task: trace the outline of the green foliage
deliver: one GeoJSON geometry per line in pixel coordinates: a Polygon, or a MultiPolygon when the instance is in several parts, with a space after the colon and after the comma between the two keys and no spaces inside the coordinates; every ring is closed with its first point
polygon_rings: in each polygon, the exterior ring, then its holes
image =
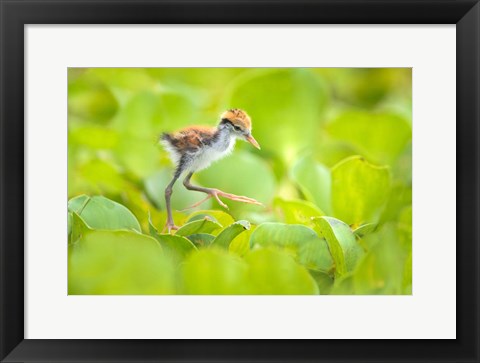
{"type": "Polygon", "coordinates": [[[68,277],[69,294],[169,294],[175,292],[172,266],[169,260],[164,257],[160,245],[151,237],[128,231],[90,230],[83,234],[76,243],[69,246],[68,277]]]}
{"type": "Polygon", "coordinates": [[[68,294],[412,294],[412,172],[411,69],[328,69],[163,68],[159,69],[109,68],[69,68],[68,73],[68,294]],[[173,187],[172,203],[174,220],[180,229],[169,234],[163,233],[166,217],[164,192],[173,175],[173,165],[158,144],[159,134],[194,124],[215,126],[223,109],[244,108],[252,118],[254,135],[263,149],[258,150],[239,140],[232,154],[193,176],[192,183],[258,199],[264,206],[252,205],[224,199],[229,208],[225,210],[211,198],[192,210],[184,210],[205,197],[203,193],[186,190],[180,180],[173,187]]]}
{"type": "Polygon", "coordinates": [[[227,249],[229,248],[229,246],[233,239],[246,230],[250,230],[250,223],[244,220],[240,220],[223,229],[221,233],[212,241],[211,245],[215,247],[219,247],[227,249]]]}
{"type": "Polygon", "coordinates": [[[257,245],[261,247],[277,247],[293,255],[299,263],[311,269],[326,272],[330,271],[332,267],[333,261],[326,242],[317,235],[314,230],[302,225],[290,225],[278,223],[262,223],[251,236],[250,242],[253,246],[257,245]]]}
{"type": "Polygon", "coordinates": [[[332,195],[334,215],[349,224],[358,225],[362,223],[376,221],[385,202],[390,188],[390,176],[388,168],[384,167],[379,167],[371,164],[361,157],[356,156],[346,159],[335,166],[332,170],[332,195]]]}
{"type": "Polygon", "coordinates": [[[312,217],[324,215],[325,213],[323,212],[317,207],[312,203],[306,201],[294,199],[290,200],[285,200],[281,198],[276,198],[274,202],[274,206],[278,212],[280,219],[286,223],[291,224],[303,224],[308,226],[312,224],[311,219],[312,217]]]}
{"type": "Polygon", "coordinates": [[[250,293],[255,294],[298,294],[307,295],[319,293],[319,289],[313,278],[304,267],[298,265],[290,256],[275,250],[263,249],[251,252],[245,259],[249,268],[248,280],[251,285],[250,293]]]}
{"type": "Polygon", "coordinates": [[[186,238],[179,235],[174,235],[159,233],[150,221],[149,222],[150,232],[151,236],[155,238],[160,244],[165,252],[169,253],[173,260],[177,262],[182,261],[188,254],[197,250],[195,244],[190,240],[186,238]]]}
{"type": "Polygon", "coordinates": [[[299,159],[292,168],[292,178],[299,187],[306,199],[320,207],[324,211],[331,214],[331,174],[329,169],[323,165],[317,162],[310,156],[299,159]]]}
{"type": "Polygon", "coordinates": [[[358,261],[364,252],[361,246],[357,242],[353,233],[347,224],[337,219],[329,217],[321,217],[315,218],[315,222],[319,235],[324,237],[326,239],[330,252],[335,263],[335,275],[339,277],[354,269],[358,261]]]}
{"type": "Polygon", "coordinates": [[[197,253],[190,256],[182,266],[183,290],[186,294],[212,294],[216,295],[227,294],[246,294],[249,292],[248,283],[248,266],[243,260],[238,257],[216,249],[209,249],[207,250],[201,250],[197,253]]]}
{"type": "Polygon", "coordinates": [[[195,220],[187,223],[177,230],[176,235],[179,236],[188,236],[193,234],[206,233],[210,233],[223,227],[218,223],[211,220],[207,217],[199,220],[195,220]]]}
{"type": "Polygon", "coordinates": [[[327,130],[332,136],[345,142],[349,142],[357,151],[372,160],[379,163],[391,163],[398,157],[405,148],[411,137],[411,129],[410,125],[405,118],[396,114],[380,113],[373,114],[366,112],[350,111],[342,113],[338,116],[327,125],[327,130]]]}
{"type": "Polygon", "coordinates": [[[134,230],[140,232],[140,225],[135,217],[127,208],[120,204],[101,196],[96,196],[90,197],[85,195],[81,195],[72,199],[68,203],[68,210],[70,213],[74,212],[80,216],[89,227],[96,229],[106,229],[117,230],[121,229],[134,230]]]}

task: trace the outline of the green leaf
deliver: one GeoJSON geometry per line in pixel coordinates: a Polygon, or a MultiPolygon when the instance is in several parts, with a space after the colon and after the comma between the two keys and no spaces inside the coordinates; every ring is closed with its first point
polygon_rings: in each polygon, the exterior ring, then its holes
{"type": "Polygon", "coordinates": [[[333,261],[325,241],[318,236],[312,229],[302,225],[290,225],[279,223],[265,223],[258,226],[252,235],[250,241],[253,246],[257,245],[263,247],[268,247],[272,246],[281,248],[292,254],[300,263],[308,268],[329,273],[333,265],[333,261]]]}
{"type": "Polygon", "coordinates": [[[313,270],[309,270],[309,272],[312,277],[315,281],[318,287],[320,295],[329,295],[333,287],[335,281],[333,277],[326,273],[313,270]]]}
{"type": "MultiPolygon", "coordinates": [[[[266,162],[257,156],[247,152],[235,151],[233,154],[211,165],[209,168],[204,170],[197,175],[198,179],[203,186],[217,188],[225,192],[248,197],[253,198],[264,204],[268,204],[272,200],[275,190],[275,181],[273,173],[266,162]]],[[[259,211],[264,211],[264,207],[233,201],[220,197],[229,207],[229,211],[233,214],[248,210],[259,211]]]]}
{"type": "Polygon", "coordinates": [[[361,246],[357,242],[355,237],[348,225],[337,219],[330,217],[320,217],[314,219],[319,235],[326,239],[330,252],[335,263],[335,274],[337,278],[353,270],[361,256],[363,256],[364,252],[361,246]]]}
{"type": "Polygon", "coordinates": [[[363,223],[376,221],[387,198],[390,186],[390,175],[389,168],[372,165],[359,156],[353,156],[342,161],[332,168],[332,199],[334,216],[342,220],[351,225],[359,225],[363,223]]]}
{"type": "Polygon", "coordinates": [[[195,246],[199,248],[203,247],[207,247],[211,245],[211,244],[215,238],[215,236],[211,234],[203,233],[199,233],[197,234],[193,234],[188,236],[188,238],[195,246]]]}
{"type": "Polygon", "coordinates": [[[225,228],[219,234],[212,243],[210,246],[223,248],[228,249],[230,244],[235,237],[246,230],[250,230],[250,223],[244,220],[240,220],[225,228]]]}
{"type": "Polygon", "coordinates": [[[197,250],[196,246],[188,239],[184,237],[175,235],[165,234],[160,234],[149,220],[150,235],[158,241],[165,251],[173,255],[177,262],[182,260],[189,254],[197,250]]]}
{"type": "Polygon", "coordinates": [[[88,226],[93,229],[103,229],[116,230],[120,229],[133,230],[141,232],[140,224],[133,214],[125,207],[118,203],[101,196],[96,196],[90,197],[86,195],[80,195],[80,196],[70,199],[68,203],[68,211],[77,213],[88,226]]]}
{"type": "Polygon", "coordinates": [[[213,221],[206,218],[202,220],[198,220],[191,222],[187,223],[177,230],[175,235],[180,236],[187,236],[200,233],[210,233],[218,229],[220,229],[223,227],[218,223],[213,221]]]}
{"type": "Polygon", "coordinates": [[[130,231],[110,231],[106,230],[96,231],[85,232],[79,242],[69,246],[68,281],[68,294],[73,295],[117,295],[172,294],[176,292],[172,265],[164,256],[158,242],[151,237],[130,231]]]}
{"type": "Polygon", "coordinates": [[[384,226],[377,232],[366,237],[368,239],[375,239],[376,243],[367,243],[371,248],[358,265],[354,272],[353,279],[356,294],[403,294],[402,286],[405,263],[407,255],[402,251],[395,226],[390,224],[384,226]]]}
{"type": "Polygon", "coordinates": [[[228,226],[235,222],[234,218],[227,213],[223,211],[219,210],[200,210],[195,212],[194,212],[189,216],[187,221],[190,222],[195,220],[202,219],[206,216],[210,217],[213,221],[217,222],[223,226],[224,227],[228,226]]]}
{"type": "Polygon", "coordinates": [[[249,293],[248,271],[248,265],[240,258],[229,254],[219,249],[203,249],[195,253],[190,255],[182,266],[183,293],[188,294],[208,294],[212,295],[235,294],[245,294],[249,293]]]}
{"type": "Polygon", "coordinates": [[[306,156],[299,159],[294,165],[291,172],[292,178],[299,187],[302,193],[306,198],[309,201],[317,205],[322,210],[328,213],[331,211],[331,174],[329,169],[325,166],[315,161],[312,156],[306,156]]]}
{"type": "Polygon", "coordinates": [[[325,214],[317,207],[313,204],[309,202],[301,200],[287,200],[279,198],[275,198],[274,203],[275,209],[281,220],[288,224],[301,224],[309,226],[313,226],[311,219],[312,217],[316,217],[321,216],[325,214]]]}
{"type": "Polygon", "coordinates": [[[72,213],[68,212],[67,215],[67,232],[70,242],[70,237],[72,230],[72,213]]]}
{"type": "Polygon", "coordinates": [[[321,78],[315,75],[310,69],[302,68],[291,68],[289,69],[256,69],[242,75],[233,82],[225,104],[230,105],[247,110],[252,119],[253,127],[253,134],[258,141],[262,148],[262,152],[278,155],[283,161],[288,162],[301,150],[317,142],[317,131],[328,101],[327,89],[321,78]]]}
{"type": "Polygon", "coordinates": [[[390,221],[394,221],[398,220],[400,212],[402,211],[404,207],[411,206],[412,202],[412,186],[408,185],[398,182],[393,182],[387,200],[385,207],[383,209],[380,219],[379,223],[385,223],[390,221]]]}
{"type": "Polygon", "coordinates": [[[352,273],[349,273],[335,280],[333,287],[330,291],[331,296],[332,295],[354,295],[356,294],[353,275],[352,273]]]}
{"type": "Polygon", "coordinates": [[[79,242],[79,240],[84,236],[82,235],[90,230],[91,230],[82,219],[76,212],[69,212],[68,215],[70,216],[71,222],[71,233],[69,236],[69,243],[74,244],[79,242]]]}
{"type": "Polygon", "coordinates": [[[355,229],[353,232],[356,237],[361,238],[375,231],[378,225],[374,223],[366,223],[368,224],[364,224],[355,229]]]}
{"type": "Polygon", "coordinates": [[[305,268],[297,264],[291,256],[276,250],[262,249],[251,252],[245,257],[245,261],[249,264],[249,276],[248,280],[252,287],[250,293],[253,294],[273,295],[284,294],[307,295],[319,293],[318,286],[305,268]]]}
{"type": "Polygon", "coordinates": [[[252,234],[256,228],[256,225],[251,225],[249,230],[246,230],[235,237],[231,242],[229,246],[229,250],[230,252],[242,257],[246,255],[246,254],[250,252],[250,239],[252,234]]]}
{"type": "Polygon", "coordinates": [[[412,131],[409,122],[401,116],[387,113],[371,113],[354,111],[356,112],[344,112],[327,125],[327,130],[329,134],[342,141],[351,143],[361,154],[378,163],[392,163],[402,152],[412,137],[412,131]]]}

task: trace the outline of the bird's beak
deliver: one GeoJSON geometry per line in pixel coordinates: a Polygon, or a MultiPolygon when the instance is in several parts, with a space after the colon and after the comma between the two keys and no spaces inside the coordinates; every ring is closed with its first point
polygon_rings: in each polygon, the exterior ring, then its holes
{"type": "Polygon", "coordinates": [[[257,141],[255,139],[252,135],[248,135],[246,138],[247,141],[255,147],[260,150],[261,148],[257,141]]]}

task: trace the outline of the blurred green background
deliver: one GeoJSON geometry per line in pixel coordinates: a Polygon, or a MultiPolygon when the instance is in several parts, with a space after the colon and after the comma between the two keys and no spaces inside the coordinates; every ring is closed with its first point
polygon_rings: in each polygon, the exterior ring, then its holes
{"type": "MultiPolygon", "coordinates": [[[[69,68],[68,80],[69,294],[410,294],[412,281],[411,214],[411,136],[411,68],[261,68],[69,68]],[[173,168],[166,153],[158,144],[159,134],[195,124],[216,126],[221,112],[230,108],[243,108],[252,118],[253,134],[263,149],[259,150],[238,140],[234,153],[193,177],[196,184],[254,198],[265,204],[266,208],[225,200],[231,209],[225,211],[215,202],[209,201],[192,211],[174,213],[176,224],[185,228],[172,237],[161,233],[166,220],[164,190],[172,176],[173,168]]],[[[186,190],[178,181],[172,197],[173,210],[180,210],[203,198],[203,194],[186,190]]]]}

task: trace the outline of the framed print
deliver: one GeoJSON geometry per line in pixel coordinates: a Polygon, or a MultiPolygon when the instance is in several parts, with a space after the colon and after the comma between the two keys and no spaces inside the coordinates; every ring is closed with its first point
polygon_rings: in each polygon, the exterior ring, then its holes
{"type": "Polygon", "coordinates": [[[417,1],[277,2],[59,1],[7,1],[2,1],[1,206],[1,361],[430,361],[478,362],[478,127],[480,6],[477,1],[417,1]]]}

